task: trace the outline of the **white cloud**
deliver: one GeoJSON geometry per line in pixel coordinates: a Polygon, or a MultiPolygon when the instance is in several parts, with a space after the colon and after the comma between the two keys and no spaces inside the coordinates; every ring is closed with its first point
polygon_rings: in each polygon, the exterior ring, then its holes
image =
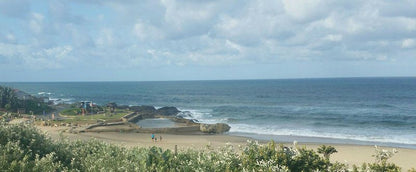
{"type": "Polygon", "coordinates": [[[32,32],[36,34],[40,34],[41,33],[43,29],[43,25],[42,25],[44,17],[42,14],[37,13],[33,13],[32,16],[32,18],[29,23],[29,26],[32,32]]]}
{"type": "Polygon", "coordinates": [[[400,17],[398,18],[398,22],[400,22],[400,25],[407,29],[409,31],[416,31],[416,18],[400,17]]]}
{"type": "Polygon", "coordinates": [[[282,0],[283,2],[284,8],[288,15],[292,17],[296,20],[305,21],[318,18],[317,17],[323,16],[326,10],[326,6],[325,1],[319,0],[282,0]]]}
{"type": "Polygon", "coordinates": [[[413,39],[406,39],[402,41],[401,47],[404,48],[411,48],[415,47],[416,43],[416,41],[413,39]]]}
{"type": "Polygon", "coordinates": [[[36,69],[53,69],[62,68],[72,63],[77,62],[77,59],[70,55],[73,49],[71,46],[60,46],[44,49],[39,50],[37,47],[33,47],[25,45],[21,45],[9,44],[0,43],[0,56],[8,59],[8,65],[14,65],[18,69],[23,69],[27,68],[36,69]]]}
{"type": "Polygon", "coordinates": [[[179,4],[174,0],[161,0],[162,4],[164,5],[166,9],[164,17],[164,19],[170,26],[176,30],[181,30],[186,29],[185,27],[188,23],[204,21],[208,20],[214,15],[213,11],[210,7],[210,4],[206,4],[192,3],[193,2],[179,4]]]}
{"type": "Polygon", "coordinates": [[[114,45],[116,40],[115,40],[112,29],[104,28],[99,31],[99,34],[96,40],[96,45],[104,47],[109,46],[110,46],[114,45]]]}
{"type": "Polygon", "coordinates": [[[0,55],[11,60],[15,59],[18,63],[20,61],[17,59],[14,58],[17,57],[18,57],[28,53],[28,46],[22,45],[11,44],[5,43],[0,43],[0,55]]]}
{"type": "Polygon", "coordinates": [[[61,60],[62,59],[66,58],[67,56],[73,49],[71,46],[62,46],[58,47],[55,47],[47,49],[45,49],[37,53],[36,54],[41,57],[52,58],[50,57],[61,60]]]}
{"type": "Polygon", "coordinates": [[[36,69],[57,69],[62,68],[66,65],[68,65],[75,60],[73,57],[69,56],[72,50],[73,50],[71,46],[57,46],[59,47],[55,47],[38,51],[32,52],[31,56],[22,57],[24,58],[26,64],[36,69]]]}
{"type": "Polygon", "coordinates": [[[141,40],[159,40],[163,38],[164,38],[164,32],[163,32],[158,28],[149,24],[146,24],[140,21],[138,21],[134,26],[133,31],[134,35],[141,40]]]}
{"type": "Polygon", "coordinates": [[[17,41],[17,40],[16,36],[12,33],[8,32],[10,33],[2,34],[0,32],[0,42],[9,43],[16,43],[17,41]]]}
{"type": "Polygon", "coordinates": [[[6,35],[6,39],[11,42],[15,42],[16,40],[15,36],[12,34],[10,33],[6,35]]]}
{"type": "Polygon", "coordinates": [[[232,49],[234,49],[238,51],[240,54],[243,50],[243,47],[229,40],[226,40],[226,45],[232,49]]]}
{"type": "Polygon", "coordinates": [[[334,42],[338,42],[342,40],[343,38],[343,36],[339,34],[330,34],[328,35],[327,35],[323,38],[326,40],[332,41],[334,42]]]}
{"type": "MultiPolygon", "coordinates": [[[[99,68],[116,68],[152,66],[191,66],[200,65],[215,66],[249,64],[272,64],[284,61],[302,62],[309,61],[380,61],[399,60],[414,56],[416,32],[416,10],[412,1],[359,1],[287,0],[221,1],[145,0],[143,1],[63,1],[37,4],[36,8],[30,8],[26,15],[20,16],[11,11],[3,12],[0,6],[0,13],[6,20],[0,21],[1,26],[5,26],[1,34],[0,55],[8,58],[9,62],[26,65],[31,68],[40,68],[46,66],[84,66],[82,62],[93,63],[99,68]],[[36,9],[44,5],[45,9],[36,9]],[[393,6],[398,9],[389,9],[393,6]]],[[[10,4],[14,9],[18,9],[16,5],[10,4]]]]}

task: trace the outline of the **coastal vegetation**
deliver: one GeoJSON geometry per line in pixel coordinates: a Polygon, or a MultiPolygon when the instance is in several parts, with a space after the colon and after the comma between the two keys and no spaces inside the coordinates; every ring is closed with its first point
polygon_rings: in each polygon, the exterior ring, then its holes
{"type": "Polygon", "coordinates": [[[267,144],[259,144],[254,141],[248,141],[246,146],[236,147],[228,145],[218,150],[208,145],[204,150],[190,150],[176,152],[169,149],[165,150],[159,147],[141,148],[128,148],[95,140],[85,141],[71,141],[62,137],[58,140],[52,140],[31,125],[25,124],[13,125],[4,122],[0,122],[0,165],[0,169],[8,171],[126,171],[401,171],[400,167],[388,162],[389,157],[393,156],[394,152],[377,149],[375,155],[376,161],[372,163],[366,163],[359,167],[355,166],[351,168],[342,163],[329,161],[325,154],[336,152],[334,147],[321,147],[323,155],[313,150],[295,145],[288,147],[277,144],[272,141],[267,144]]]}
{"type": "Polygon", "coordinates": [[[31,114],[41,114],[44,112],[49,112],[53,110],[53,109],[40,98],[34,97],[26,93],[13,89],[9,87],[4,87],[0,86],[0,110],[3,110],[9,112],[15,112],[31,114]],[[16,94],[16,92],[22,94],[20,98],[16,94]],[[21,110],[22,112],[18,111],[21,110]]]}
{"type": "Polygon", "coordinates": [[[318,148],[317,152],[321,154],[323,154],[324,157],[329,160],[331,154],[336,153],[337,153],[337,151],[334,147],[330,146],[322,145],[324,146],[322,146],[319,148],[318,148]]]}

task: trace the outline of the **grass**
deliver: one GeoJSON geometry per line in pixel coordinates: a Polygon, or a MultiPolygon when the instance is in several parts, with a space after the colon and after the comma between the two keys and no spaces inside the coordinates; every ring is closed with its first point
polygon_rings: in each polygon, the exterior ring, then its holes
{"type": "Polygon", "coordinates": [[[74,116],[78,115],[78,113],[80,110],[80,108],[69,108],[67,109],[66,109],[60,112],[60,113],[65,115],[68,116],[74,116]]]}
{"type": "Polygon", "coordinates": [[[60,116],[64,117],[63,118],[63,120],[57,120],[51,121],[49,122],[57,124],[60,123],[70,123],[85,124],[96,123],[97,121],[114,122],[120,121],[120,118],[132,112],[130,112],[126,110],[118,110],[113,114],[108,113],[100,114],[93,114],[91,115],[87,114],[83,116],[81,115],[73,115],[72,111],[73,112],[75,108],[71,109],[65,110],[60,113],[60,116]]]}

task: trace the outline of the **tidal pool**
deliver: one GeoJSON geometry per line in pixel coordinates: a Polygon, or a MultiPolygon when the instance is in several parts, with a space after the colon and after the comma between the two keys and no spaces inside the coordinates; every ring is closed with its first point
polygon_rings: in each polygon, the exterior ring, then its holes
{"type": "Polygon", "coordinates": [[[175,127],[175,122],[172,121],[172,120],[164,118],[153,118],[149,119],[144,119],[137,122],[138,123],[135,123],[143,128],[170,128],[175,127]]]}

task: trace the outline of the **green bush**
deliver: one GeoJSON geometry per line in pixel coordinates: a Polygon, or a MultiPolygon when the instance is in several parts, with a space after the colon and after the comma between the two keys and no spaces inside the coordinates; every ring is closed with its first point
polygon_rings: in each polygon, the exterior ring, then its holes
{"type": "Polygon", "coordinates": [[[8,125],[2,122],[1,121],[0,134],[0,155],[1,155],[0,162],[0,169],[8,169],[11,171],[33,171],[33,169],[42,169],[41,165],[46,163],[47,159],[51,160],[48,165],[61,168],[61,163],[65,165],[70,163],[72,157],[71,151],[67,149],[61,144],[52,142],[52,140],[39,132],[36,128],[22,124],[16,125],[8,125]]]}
{"type": "Polygon", "coordinates": [[[54,110],[50,107],[45,103],[44,103],[42,99],[30,96],[29,96],[25,99],[19,99],[16,95],[15,90],[9,87],[4,87],[0,86],[0,108],[4,108],[8,111],[15,112],[19,109],[23,109],[26,111],[23,113],[28,113],[32,112],[35,114],[42,114],[45,110],[45,112],[49,112],[54,110]]]}
{"type": "Polygon", "coordinates": [[[334,147],[330,146],[323,145],[319,147],[317,152],[321,154],[323,154],[324,157],[328,160],[329,160],[331,154],[336,153],[337,153],[337,151],[334,147]]]}
{"type": "Polygon", "coordinates": [[[26,100],[19,100],[19,107],[25,109],[25,113],[29,113],[32,112],[35,114],[43,114],[43,112],[47,113],[52,111],[54,109],[50,107],[47,104],[40,100],[36,99],[28,99],[26,100]]]}
{"type": "Polygon", "coordinates": [[[398,166],[392,163],[388,163],[387,160],[392,157],[396,152],[397,154],[397,150],[393,149],[392,151],[385,150],[383,149],[379,149],[376,145],[375,148],[375,154],[372,156],[376,158],[376,162],[374,163],[363,163],[363,164],[359,170],[359,168],[355,166],[353,167],[353,171],[363,171],[390,172],[400,172],[401,170],[402,169],[398,166]]]}

